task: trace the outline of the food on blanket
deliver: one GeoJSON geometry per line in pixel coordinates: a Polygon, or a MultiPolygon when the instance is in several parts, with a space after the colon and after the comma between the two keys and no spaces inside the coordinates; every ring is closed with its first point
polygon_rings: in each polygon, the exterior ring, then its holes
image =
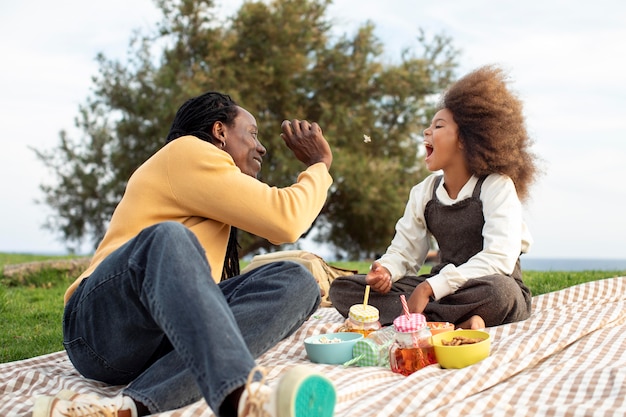
{"type": "Polygon", "coordinates": [[[313,343],[329,344],[330,343],[339,343],[343,341],[343,340],[337,337],[330,338],[324,335],[318,339],[313,341],[313,343]]]}
{"type": "Polygon", "coordinates": [[[379,310],[374,306],[363,304],[355,304],[350,307],[348,318],[345,321],[340,331],[345,332],[354,332],[359,333],[366,337],[371,333],[381,328],[381,324],[379,321],[379,310]]]}
{"type": "Polygon", "coordinates": [[[479,338],[469,338],[461,336],[456,336],[452,339],[448,341],[446,340],[442,340],[442,344],[445,346],[458,346],[462,345],[478,343],[484,340],[485,339],[479,338]]]}
{"type": "Polygon", "coordinates": [[[454,325],[453,323],[445,322],[427,322],[427,326],[430,328],[431,332],[433,335],[445,332],[454,330],[454,325]]]}
{"type": "Polygon", "coordinates": [[[476,330],[455,330],[437,334],[432,337],[432,341],[437,361],[442,368],[463,368],[481,361],[489,356],[490,352],[491,337],[488,332],[476,330]]]}
{"type": "Polygon", "coordinates": [[[329,364],[342,364],[352,359],[353,347],[357,341],[363,339],[363,335],[359,333],[347,332],[341,333],[331,333],[314,335],[306,338],[304,342],[307,355],[311,362],[329,364]]]}

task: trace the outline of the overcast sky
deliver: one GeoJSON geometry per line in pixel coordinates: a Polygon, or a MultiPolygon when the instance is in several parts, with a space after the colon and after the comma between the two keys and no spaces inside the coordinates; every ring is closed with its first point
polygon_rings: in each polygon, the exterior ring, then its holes
{"type": "MultiPolygon", "coordinates": [[[[495,63],[504,67],[514,80],[513,87],[525,102],[528,128],[535,141],[535,150],[546,162],[545,173],[533,190],[533,196],[526,208],[526,220],[535,240],[530,256],[540,258],[626,258],[626,119],[626,64],[624,57],[626,34],[626,2],[621,0],[571,1],[550,0],[498,1],[336,0],[329,10],[338,27],[349,33],[367,20],[373,21],[390,58],[398,58],[400,49],[414,44],[420,27],[429,35],[442,34],[450,36],[455,47],[460,49],[461,75],[479,66],[495,63]]],[[[124,60],[132,30],[152,28],[160,15],[150,0],[56,0],[3,1],[0,5],[0,116],[4,130],[1,136],[0,172],[3,182],[0,210],[0,252],[41,253],[63,253],[64,246],[53,234],[40,228],[51,211],[33,201],[43,198],[38,187],[49,175],[29,148],[50,149],[57,144],[60,129],[72,130],[78,108],[91,93],[91,77],[97,74],[96,53],[103,52],[108,58],[124,60]]],[[[227,16],[240,6],[241,0],[223,0],[222,12],[227,16]]]]}

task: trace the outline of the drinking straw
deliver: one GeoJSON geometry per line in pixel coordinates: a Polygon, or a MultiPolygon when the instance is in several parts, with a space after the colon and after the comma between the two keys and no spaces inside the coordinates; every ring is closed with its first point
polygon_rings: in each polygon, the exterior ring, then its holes
{"type": "Polygon", "coordinates": [[[367,306],[368,302],[369,295],[370,289],[370,285],[366,285],[365,293],[364,298],[363,305],[364,307],[367,306]]]}
{"type": "MultiPolygon", "coordinates": [[[[405,295],[403,293],[400,297],[405,315],[407,319],[407,321],[411,321],[411,316],[409,310],[405,295]]],[[[412,337],[414,346],[418,346],[418,341],[417,334],[413,332],[412,337]]]]}
{"type": "Polygon", "coordinates": [[[366,356],[365,354],[361,354],[343,363],[343,366],[346,367],[350,366],[357,363],[366,356]]]}
{"type": "Polygon", "coordinates": [[[407,319],[410,319],[410,314],[408,306],[405,295],[403,293],[400,297],[405,315],[407,319]]]}

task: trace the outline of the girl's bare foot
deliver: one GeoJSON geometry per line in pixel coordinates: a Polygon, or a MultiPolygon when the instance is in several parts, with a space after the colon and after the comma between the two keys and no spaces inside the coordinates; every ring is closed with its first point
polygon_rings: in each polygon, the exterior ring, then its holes
{"type": "Polygon", "coordinates": [[[464,329],[477,330],[486,328],[485,323],[481,316],[475,315],[463,322],[458,325],[458,328],[464,329]]]}

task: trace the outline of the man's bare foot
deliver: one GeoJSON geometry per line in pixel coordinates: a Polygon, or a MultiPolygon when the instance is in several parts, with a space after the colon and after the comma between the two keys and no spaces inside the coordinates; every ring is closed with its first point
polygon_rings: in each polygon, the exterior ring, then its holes
{"type": "Polygon", "coordinates": [[[475,315],[474,315],[467,320],[461,323],[457,326],[459,328],[464,329],[477,330],[486,328],[485,323],[481,316],[475,315]]]}

